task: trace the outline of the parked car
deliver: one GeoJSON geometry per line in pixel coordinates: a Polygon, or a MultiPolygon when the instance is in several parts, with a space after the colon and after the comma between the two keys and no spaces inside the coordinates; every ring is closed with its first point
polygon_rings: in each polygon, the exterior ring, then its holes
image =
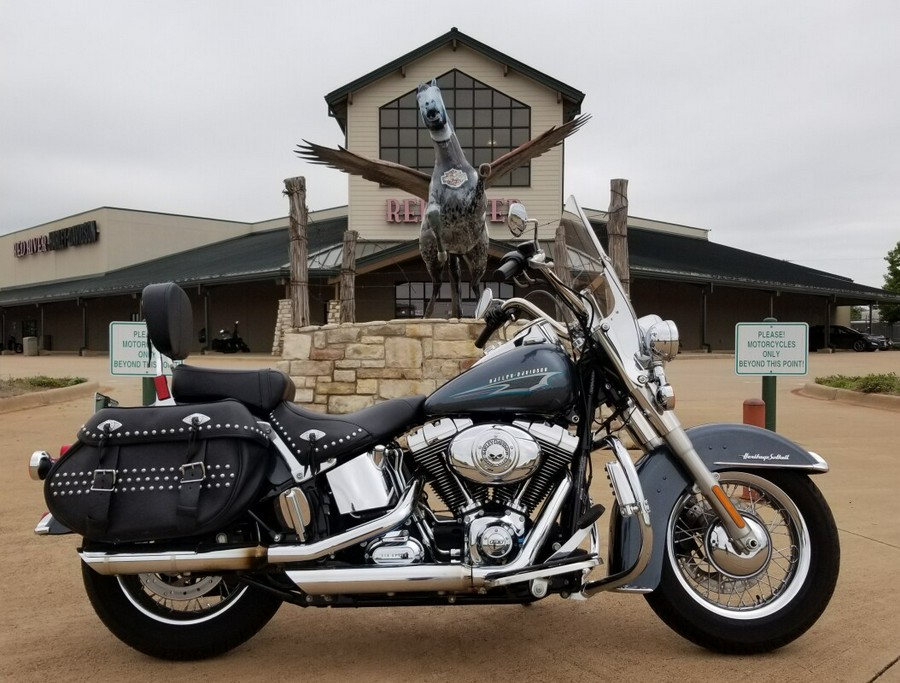
{"type": "MultiPolygon", "coordinates": [[[[830,325],[829,347],[840,349],[850,349],[859,352],[891,349],[891,343],[882,336],[870,335],[842,325],[830,325]]],[[[824,326],[818,325],[809,327],[809,350],[815,351],[825,347],[824,334],[824,326]]]]}

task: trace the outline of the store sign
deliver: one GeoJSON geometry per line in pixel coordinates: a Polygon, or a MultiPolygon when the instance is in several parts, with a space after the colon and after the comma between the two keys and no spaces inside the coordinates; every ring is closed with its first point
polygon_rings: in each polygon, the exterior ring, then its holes
{"type": "MultiPolygon", "coordinates": [[[[385,200],[386,223],[420,223],[424,214],[426,204],[426,200],[417,198],[395,199],[385,200]]],[[[487,221],[493,223],[505,223],[509,205],[518,201],[517,199],[500,199],[487,199],[487,221]]]]}
{"type": "Polygon", "coordinates": [[[44,235],[15,242],[13,246],[15,256],[19,258],[33,254],[59,250],[97,242],[99,238],[99,232],[96,221],[94,220],[50,232],[44,235]]]}
{"type": "MultiPolygon", "coordinates": [[[[117,321],[109,323],[110,375],[146,376],[151,377],[156,375],[156,360],[158,356],[158,352],[150,347],[147,335],[147,327],[145,322],[122,322],[117,321]]],[[[171,375],[173,363],[168,357],[162,356],[164,374],[171,375]]]]}
{"type": "Polygon", "coordinates": [[[735,374],[740,375],[806,375],[808,371],[808,323],[766,323],[737,323],[735,330],[735,374]]]}

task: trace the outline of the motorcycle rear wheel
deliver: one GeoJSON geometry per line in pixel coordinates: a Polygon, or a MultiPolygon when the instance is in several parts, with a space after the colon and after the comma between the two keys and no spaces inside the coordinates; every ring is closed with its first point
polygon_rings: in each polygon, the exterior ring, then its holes
{"type": "Polygon", "coordinates": [[[216,656],[234,648],[250,639],[275,615],[282,601],[270,594],[237,581],[234,577],[196,574],[149,574],[114,576],[100,575],[82,562],[82,573],[86,592],[95,611],[101,620],[114,635],[131,647],[150,656],[168,660],[196,660],[216,656]]]}
{"type": "Polygon", "coordinates": [[[645,597],[656,614],[671,628],[690,641],[714,651],[738,654],[768,652],[791,642],[811,627],[823,612],[833,594],[839,571],[840,549],[836,526],[829,507],[818,489],[806,475],[790,472],[721,472],[720,485],[763,542],[763,547],[753,555],[736,553],[715,515],[702,497],[687,490],[671,513],[667,530],[666,551],[660,585],[645,597]]]}

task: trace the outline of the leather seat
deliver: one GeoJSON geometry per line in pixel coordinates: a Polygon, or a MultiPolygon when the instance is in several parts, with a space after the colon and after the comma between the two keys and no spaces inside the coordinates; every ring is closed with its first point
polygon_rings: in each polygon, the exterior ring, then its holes
{"type": "Polygon", "coordinates": [[[363,452],[378,444],[385,444],[407,428],[423,420],[425,396],[415,396],[389,400],[353,413],[338,415],[325,414],[310,410],[292,403],[280,403],[269,416],[273,427],[304,466],[363,452]]]}

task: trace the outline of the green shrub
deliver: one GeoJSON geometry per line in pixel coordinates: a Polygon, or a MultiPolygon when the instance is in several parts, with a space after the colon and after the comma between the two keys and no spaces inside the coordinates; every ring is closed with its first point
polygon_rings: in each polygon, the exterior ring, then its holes
{"type": "Polygon", "coordinates": [[[833,375],[815,378],[815,382],[830,387],[847,389],[864,393],[879,393],[900,395],[900,377],[895,373],[872,374],[864,376],[855,376],[833,375]]]}
{"type": "Polygon", "coordinates": [[[30,377],[24,378],[24,382],[29,385],[36,388],[59,388],[73,386],[88,381],[84,378],[78,377],[52,377],[39,375],[30,377]]]}

